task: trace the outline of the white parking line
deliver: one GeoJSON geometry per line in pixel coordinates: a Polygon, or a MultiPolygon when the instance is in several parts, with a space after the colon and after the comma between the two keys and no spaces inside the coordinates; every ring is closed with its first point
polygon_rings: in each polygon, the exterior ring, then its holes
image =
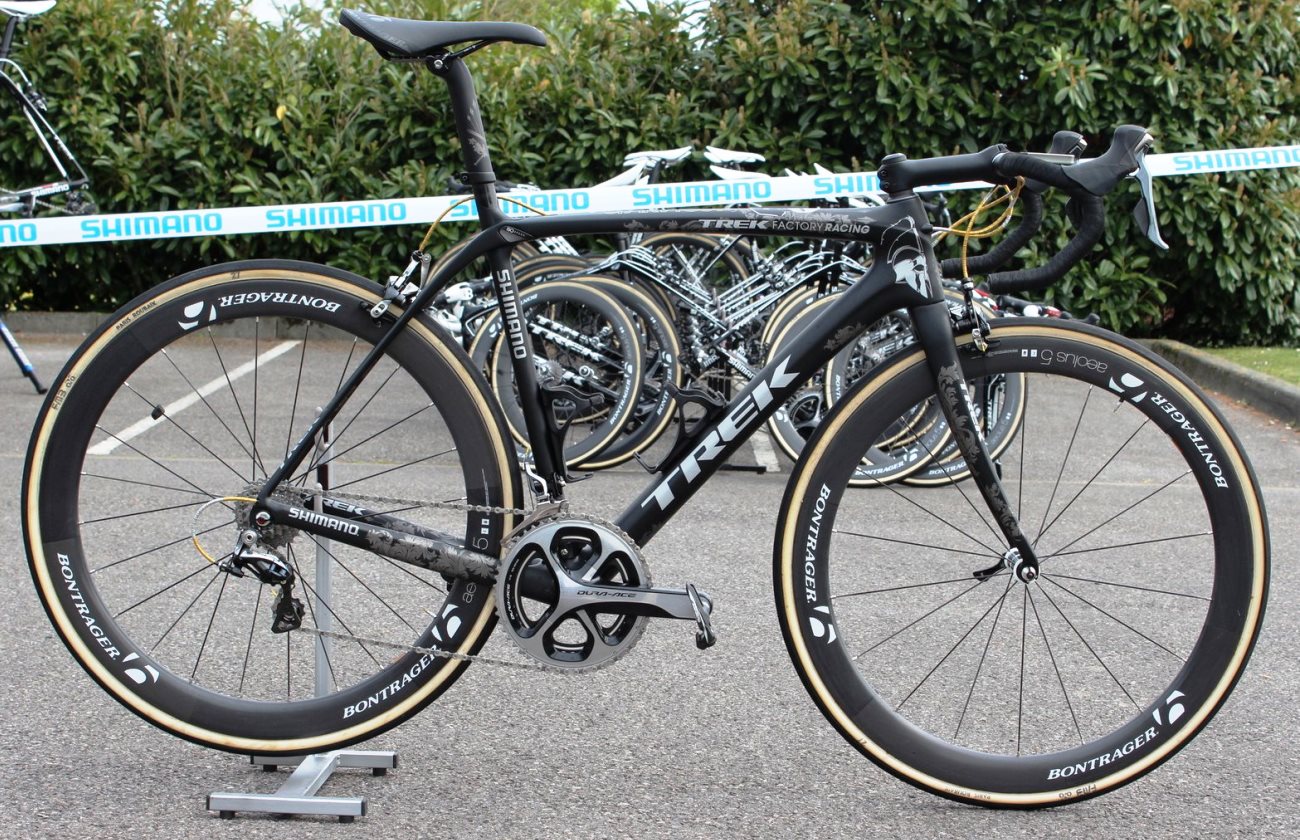
{"type": "Polygon", "coordinates": [[[250,373],[257,367],[262,366],[288,351],[299,344],[300,340],[289,340],[275,346],[258,357],[231,370],[228,375],[223,375],[215,378],[195,391],[165,406],[162,414],[156,420],[148,416],[126,428],[115,436],[107,439],[88,449],[88,455],[106,455],[112,453],[117,447],[165,421],[166,417],[175,415],[207,396],[250,373]]]}

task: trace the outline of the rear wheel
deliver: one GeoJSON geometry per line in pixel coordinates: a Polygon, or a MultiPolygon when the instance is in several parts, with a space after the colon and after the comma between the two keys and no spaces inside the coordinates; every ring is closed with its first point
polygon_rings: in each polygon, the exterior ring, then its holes
{"type": "Polygon", "coordinates": [[[987,354],[965,345],[960,355],[967,380],[1024,376],[1023,420],[1002,458],[1002,479],[1013,509],[1040,562],[1038,577],[1025,584],[1008,568],[1014,561],[978,492],[964,486],[853,488],[854,464],[893,419],[934,392],[922,352],[908,351],[865,380],[825,419],[792,476],[780,515],[775,564],[778,613],[791,657],[813,699],[836,728],[871,760],[911,784],[949,798],[990,806],[1037,808],[1095,795],[1135,780],[1177,752],[1208,722],[1240,676],[1260,627],[1267,587],[1269,543],[1259,489],[1240,446],[1202,394],[1178,373],[1127,340],[1090,328],[1031,321],[997,325],[987,354]]]}
{"type": "MultiPolygon", "coordinates": [[[[380,644],[415,645],[471,654],[481,647],[495,622],[491,586],[444,576],[282,525],[266,530],[266,546],[293,570],[304,611],[301,630],[272,633],[274,587],[225,570],[238,534],[248,526],[248,503],[324,404],[385,331],[368,316],[382,289],[352,274],[303,263],[262,261],[218,266],[174,279],[120,310],[81,347],[58,378],[34,428],[23,484],[23,524],[31,571],[46,612],[74,657],[115,699],[146,720],[178,736],[222,750],[287,754],[317,752],[363,740],[402,722],[450,687],[467,663],[380,644]],[[353,638],[325,640],[310,631],[328,629],[353,638]]],[[[463,504],[520,507],[516,467],[501,416],[462,352],[432,323],[420,317],[396,338],[333,423],[329,495],[366,508],[387,511],[495,555],[509,520],[501,514],[467,511],[463,504]],[[447,507],[412,501],[367,501],[361,496],[437,500],[447,507]]],[[[276,493],[306,508],[319,472],[305,466],[276,493]]]]}

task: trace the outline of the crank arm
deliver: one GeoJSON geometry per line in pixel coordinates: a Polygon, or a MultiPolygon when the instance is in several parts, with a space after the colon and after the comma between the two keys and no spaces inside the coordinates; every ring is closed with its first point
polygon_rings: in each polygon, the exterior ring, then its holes
{"type": "Polygon", "coordinates": [[[558,617],[578,610],[591,610],[602,613],[669,618],[698,621],[697,609],[702,609],[706,617],[712,611],[712,603],[706,594],[695,592],[699,602],[693,602],[689,591],[694,588],[672,589],[610,585],[578,580],[552,558],[548,558],[549,573],[528,576],[524,585],[524,596],[554,604],[554,612],[558,617]]]}
{"type": "MultiPolygon", "coordinates": [[[[602,613],[649,616],[694,621],[698,621],[695,607],[686,589],[637,588],[622,586],[609,586],[597,584],[584,584],[573,580],[566,575],[561,582],[560,608],[564,613],[576,609],[590,609],[602,613]]],[[[708,596],[700,593],[706,614],[711,612],[712,604],[708,596]]]]}

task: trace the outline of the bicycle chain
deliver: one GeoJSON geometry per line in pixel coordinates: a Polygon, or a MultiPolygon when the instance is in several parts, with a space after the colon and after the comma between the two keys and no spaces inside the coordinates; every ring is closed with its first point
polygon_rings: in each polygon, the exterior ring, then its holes
{"type": "MultiPolygon", "coordinates": [[[[441,502],[430,500],[407,499],[323,490],[321,494],[339,498],[393,504],[409,508],[427,508],[508,515],[519,515],[526,518],[531,512],[527,510],[501,506],[479,505],[466,502],[441,502]]],[[[308,492],[308,496],[315,494],[308,492]]]]}

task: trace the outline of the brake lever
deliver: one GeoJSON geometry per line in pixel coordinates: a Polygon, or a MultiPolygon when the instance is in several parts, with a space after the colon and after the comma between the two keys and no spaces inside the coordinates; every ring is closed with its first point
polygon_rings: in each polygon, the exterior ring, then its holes
{"type": "Polygon", "coordinates": [[[1131,177],[1135,177],[1138,181],[1141,189],[1142,199],[1134,208],[1133,215],[1139,227],[1156,246],[1164,250],[1168,250],[1169,246],[1162,238],[1159,230],[1154,199],[1152,177],[1146,165],[1146,148],[1137,154],[1138,167],[1131,177]]]}

